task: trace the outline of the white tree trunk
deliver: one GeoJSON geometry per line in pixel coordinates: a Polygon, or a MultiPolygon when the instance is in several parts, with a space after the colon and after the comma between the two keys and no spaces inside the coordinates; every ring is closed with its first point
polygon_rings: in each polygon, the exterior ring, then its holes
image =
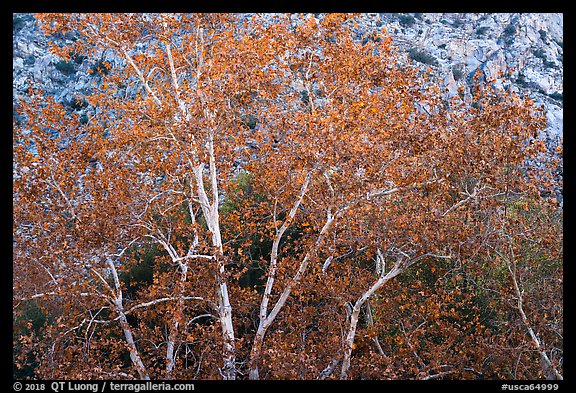
{"type": "Polygon", "coordinates": [[[129,350],[130,358],[135,368],[138,373],[141,380],[150,380],[147,370],[140,357],[139,352],[134,341],[132,332],[129,324],[124,313],[121,308],[121,302],[116,310],[120,313],[120,317],[119,321],[128,344],[129,350]]]}
{"type": "Polygon", "coordinates": [[[430,253],[426,253],[416,257],[412,258],[408,255],[400,251],[400,254],[391,270],[387,273],[385,273],[386,266],[384,257],[378,248],[376,265],[379,270],[379,278],[365,293],[358,298],[352,310],[349,326],[345,341],[344,350],[344,356],[342,364],[340,379],[347,379],[354,342],[358,319],[361,308],[366,301],[378,290],[391,279],[404,271],[421,259],[426,257],[445,258],[451,258],[451,256],[447,256],[430,253]]]}
{"type": "Polygon", "coordinates": [[[361,309],[364,304],[375,292],[391,279],[397,275],[407,267],[402,267],[402,259],[398,259],[393,268],[386,274],[385,273],[384,258],[378,249],[377,259],[382,266],[379,279],[365,292],[357,299],[352,310],[348,330],[345,341],[344,352],[340,378],[343,379],[347,379],[354,342],[357,325],[361,309]]]}
{"type": "Polygon", "coordinates": [[[143,380],[149,380],[150,378],[146,368],[139,354],[139,352],[134,340],[131,328],[127,320],[123,305],[123,298],[120,284],[116,268],[112,260],[107,258],[107,264],[113,277],[116,290],[116,296],[113,302],[117,313],[119,314],[119,322],[123,331],[129,350],[130,358],[135,368],[139,375],[139,378],[143,380]]]}
{"type": "Polygon", "coordinates": [[[181,271],[180,281],[178,284],[178,290],[176,294],[178,298],[175,313],[171,323],[167,344],[166,357],[166,378],[171,380],[175,364],[175,355],[174,351],[175,347],[175,343],[179,330],[179,318],[183,312],[183,307],[184,303],[183,294],[184,287],[187,277],[188,266],[181,263],[180,267],[181,271]]]}
{"type": "MultiPolygon", "coordinates": [[[[370,303],[368,300],[366,303],[366,313],[367,323],[371,326],[373,326],[374,322],[370,303]]],[[[380,354],[381,356],[386,357],[387,357],[379,341],[377,336],[376,336],[372,338],[372,340],[377,350],[380,354]]]]}
{"type": "Polygon", "coordinates": [[[214,153],[213,135],[210,135],[207,145],[209,156],[209,178],[211,183],[212,193],[212,202],[210,202],[206,193],[203,182],[203,172],[204,164],[200,164],[195,170],[195,175],[200,203],[208,228],[212,235],[212,244],[215,249],[215,254],[214,258],[217,264],[216,283],[217,282],[216,292],[218,300],[218,311],[221,324],[223,340],[223,362],[222,375],[225,380],[232,380],[236,379],[235,357],[235,338],[232,320],[232,308],[230,303],[225,275],[225,266],[224,262],[221,235],[219,224],[219,200],[217,176],[214,153]]]}
{"type": "Polygon", "coordinates": [[[514,253],[512,251],[512,260],[505,258],[506,263],[512,279],[513,285],[517,300],[517,307],[523,322],[532,340],[533,345],[540,355],[542,366],[542,368],[548,379],[552,379],[563,380],[563,376],[559,372],[554,366],[543,348],[540,340],[532,328],[523,308],[523,297],[516,278],[516,267],[514,259],[515,259],[514,253]]]}
{"type": "MultiPolygon", "coordinates": [[[[266,308],[272,287],[273,279],[273,271],[269,271],[268,283],[261,307],[260,314],[260,321],[252,346],[250,362],[249,378],[253,380],[259,379],[259,364],[263,343],[267,330],[274,320],[290,295],[293,288],[300,281],[304,274],[311,258],[318,249],[323,239],[331,228],[337,216],[328,214],[327,220],[322,229],[313,247],[307,252],[302,261],[297,272],[288,283],[270,313],[266,314],[266,308]]],[[[300,199],[301,200],[305,191],[304,186],[300,199]]],[[[295,208],[293,210],[295,215],[295,208]]]]}

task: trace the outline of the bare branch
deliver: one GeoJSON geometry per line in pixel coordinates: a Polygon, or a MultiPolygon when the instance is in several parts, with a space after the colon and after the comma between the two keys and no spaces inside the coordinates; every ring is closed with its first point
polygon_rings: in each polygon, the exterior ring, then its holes
{"type": "Polygon", "coordinates": [[[77,221],[82,222],[82,220],[76,215],[74,207],[69,199],[58,184],[56,180],[54,179],[52,173],[49,178],[53,181],[47,182],[49,181],[44,180],[45,183],[55,188],[60,194],[63,198],[70,209],[70,213],[71,213],[73,218],[79,220],[77,221]]]}
{"type": "Polygon", "coordinates": [[[186,107],[184,103],[180,97],[178,82],[174,65],[173,57],[172,56],[171,47],[170,43],[166,40],[165,44],[169,62],[172,79],[172,82],[179,107],[183,117],[187,120],[189,120],[189,115],[187,112],[186,107]]]}
{"type": "Polygon", "coordinates": [[[138,77],[144,86],[146,90],[152,97],[157,104],[161,107],[163,106],[161,101],[158,98],[154,92],[153,92],[144,76],[141,71],[135,63],[134,61],[125,48],[121,48],[123,54],[126,59],[135,71],[138,77]]]}
{"type": "MultiPolygon", "coordinates": [[[[30,300],[47,296],[60,296],[63,294],[60,292],[53,291],[49,292],[39,293],[31,296],[18,299],[20,301],[26,301],[30,300]]],[[[103,299],[107,299],[109,298],[104,295],[99,293],[93,293],[83,292],[78,295],[83,297],[94,296],[99,296],[105,298],[103,299]]]]}
{"type": "Polygon", "coordinates": [[[166,297],[157,299],[147,302],[136,305],[131,307],[131,308],[124,312],[127,315],[133,312],[138,309],[169,301],[182,300],[193,300],[204,301],[210,303],[214,308],[214,305],[209,301],[201,297],[187,296],[182,297],[166,297]]]}
{"type": "Polygon", "coordinates": [[[556,380],[563,380],[563,377],[554,366],[543,348],[540,340],[532,328],[523,307],[523,299],[522,292],[519,287],[516,276],[516,265],[514,261],[515,257],[512,249],[512,245],[510,240],[511,258],[507,258],[495,249],[498,254],[506,263],[512,279],[513,286],[517,301],[517,308],[520,314],[522,321],[532,340],[532,344],[539,353],[545,370],[550,371],[556,380]]]}
{"type": "Polygon", "coordinates": [[[300,193],[289,213],[279,230],[278,229],[272,247],[267,281],[260,307],[260,322],[262,325],[267,316],[267,309],[270,296],[274,282],[277,263],[279,245],[283,235],[294,218],[305,194],[308,188],[310,177],[310,173],[308,173],[304,183],[301,188],[300,193]]]}
{"type": "Polygon", "coordinates": [[[442,377],[446,375],[449,375],[455,372],[451,370],[450,371],[446,371],[435,374],[432,374],[425,377],[421,378],[421,380],[428,380],[437,379],[442,377]]]}
{"type": "Polygon", "coordinates": [[[140,237],[136,237],[138,238],[133,239],[127,246],[122,249],[120,253],[116,254],[111,254],[114,256],[118,258],[120,258],[129,247],[139,239],[140,239],[140,237]]]}

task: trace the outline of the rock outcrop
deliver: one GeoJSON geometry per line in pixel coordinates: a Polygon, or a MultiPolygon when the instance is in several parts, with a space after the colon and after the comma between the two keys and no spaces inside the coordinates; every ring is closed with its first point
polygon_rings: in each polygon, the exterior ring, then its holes
{"type": "MultiPolygon", "coordinates": [[[[548,119],[548,125],[543,137],[550,146],[560,144],[563,133],[563,14],[445,13],[378,14],[370,13],[361,15],[358,25],[358,39],[361,40],[384,27],[401,51],[406,52],[408,58],[434,70],[442,80],[448,96],[456,94],[459,87],[464,87],[464,92],[470,87],[474,73],[479,68],[486,79],[493,79],[500,75],[506,75],[504,84],[519,91],[526,92],[538,102],[544,105],[548,119]]],[[[82,97],[90,92],[90,87],[98,79],[97,65],[82,56],[78,56],[67,62],[49,53],[49,41],[68,41],[75,38],[71,36],[47,37],[40,31],[33,14],[13,14],[13,95],[15,100],[27,91],[30,80],[43,86],[46,92],[76,111],[83,112],[82,97]]],[[[118,60],[106,58],[110,63],[118,60]]],[[[320,19],[323,14],[315,14],[320,19]]]]}

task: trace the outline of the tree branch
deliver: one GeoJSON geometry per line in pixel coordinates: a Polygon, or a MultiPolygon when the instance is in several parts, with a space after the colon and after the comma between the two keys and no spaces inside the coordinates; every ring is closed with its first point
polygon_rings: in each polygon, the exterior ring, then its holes
{"type": "Polygon", "coordinates": [[[179,89],[174,63],[172,55],[170,42],[166,41],[165,43],[166,47],[166,51],[168,56],[169,64],[172,78],[172,82],[179,107],[183,117],[187,120],[189,120],[189,116],[187,112],[186,107],[184,103],[180,98],[179,89]]]}
{"type": "Polygon", "coordinates": [[[161,107],[163,106],[161,101],[160,101],[156,95],[152,90],[149,85],[141,71],[128,53],[128,52],[125,48],[121,48],[121,50],[124,56],[128,62],[133,68],[136,72],[139,79],[142,83],[144,86],[146,90],[152,97],[157,104],[161,107]]]}
{"type": "Polygon", "coordinates": [[[310,173],[308,173],[304,183],[301,188],[300,193],[297,198],[287,217],[284,221],[280,229],[276,231],[276,236],[273,242],[271,253],[270,264],[268,270],[268,276],[264,293],[262,299],[260,309],[260,323],[262,325],[267,316],[267,311],[269,300],[275,279],[279,245],[283,235],[294,218],[306,192],[307,191],[310,179],[310,173]]]}
{"type": "Polygon", "coordinates": [[[497,253],[506,263],[511,276],[514,290],[517,300],[517,308],[520,314],[522,321],[532,340],[532,344],[539,353],[545,369],[551,371],[555,379],[563,380],[563,377],[552,363],[545,351],[539,339],[532,328],[523,307],[523,297],[516,278],[516,266],[514,261],[515,257],[512,248],[512,244],[510,244],[510,248],[512,254],[510,259],[503,256],[499,251],[495,250],[497,253]]]}

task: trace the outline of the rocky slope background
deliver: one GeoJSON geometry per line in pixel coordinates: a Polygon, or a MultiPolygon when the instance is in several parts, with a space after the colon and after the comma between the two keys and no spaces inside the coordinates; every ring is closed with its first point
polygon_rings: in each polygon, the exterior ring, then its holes
{"type": "MultiPolygon", "coordinates": [[[[552,149],[562,143],[563,127],[563,14],[505,13],[370,13],[361,15],[358,26],[358,40],[369,40],[372,32],[380,32],[384,26],[400,50],[406,53],[408,58],[420,65],[433,69],[442,80],[447,97],[458,93],[458,88],[463,87],[465,100],[475,72],[479,68],[487,79],[491,79],[502,73],[506,74],[504,85],[528,94],[538,102],[544,105],[548,120],[548,126],[541,136],[552,149]]],[[[30,80],[43,86],[46,92],[78,113],[87,121],[89,114],[82,97],[90,92],[90,87],[106,69],[98,62],[79,56],[67,62],[49,53],[50,42],[73,40],[73,36],[46,37],[40,30],[33,14],[13,14],[13,100],[26,93],[30,80]]],[[[103,53],[96,56],[113,64],[121,60],[108,57],[103,53]]],[[[323,14],[314,14],[320,19],[323,14]]]]}

